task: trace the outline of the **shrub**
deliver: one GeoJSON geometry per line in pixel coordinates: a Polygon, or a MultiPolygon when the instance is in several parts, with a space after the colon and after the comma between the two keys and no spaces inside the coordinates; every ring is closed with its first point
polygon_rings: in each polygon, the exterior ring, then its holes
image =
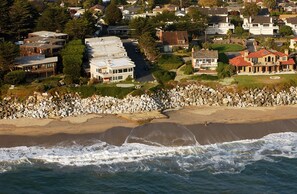
{"type": "Polygon", "coordinates": [[[234,67],[232,65],[223,63],[221,62],[219,62],[217,69],[218,78],[232,77],[230,76],[234,75],[235,71],[234,67]]]}
{"type": "Polygon", "coordinates": [[[183,73],[187,75],[193,74],[194,70],[191,64],[189,64],[191,65],[188,64],[184,65],[181,69],[181,71],[185,72],[183,73]]]}
{"type": "Polygon", "coordinates": [[[135,88],[127,88],[111,87],[97,87],[96,90],[96,94],[98,94],[104,96],[110,96],[118,98],[124,98],[127,94],[131,93],[134,89],[135,88]]]}
{"type": "Polygon", "coordinates": [[[13,84],[11,85],[19,84],[25,81],[26,77],[26,73],[25,72],[21,70],[16,70],[18,71],[14,71],[10,72],[4,76],[4,82],[8,84],[13,84]]]}
{"type": "Polygon", "coordinates": [[[154,77],[156,78],[159,83],[164,84],[169,81],[171,80],[175,80],[174,79],[176,75],[176,73],[175,72],[171,72],[166,70],[158,70],[154,72],[153,73],[154,77]]]}
{"type": "Polygon", "coordinates": [[[182,59],[180,57],[173,55],[162,55],[158,60],[158,64],[162,69],[166,70],[170,70],[179,68],[183,63],[182,59]]]}

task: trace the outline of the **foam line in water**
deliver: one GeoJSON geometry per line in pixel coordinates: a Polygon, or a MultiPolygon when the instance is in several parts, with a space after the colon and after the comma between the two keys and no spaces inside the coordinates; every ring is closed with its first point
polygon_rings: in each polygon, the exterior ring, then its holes
{"type": "Polygon", "coordinates": [[[154,170],[159,171],[174,172],[178,171],[185,172],[203,170],[207,170],[213,173],[237,173],[244,169],[246,165],[261,160],[274,161],[275,157],[297,158],[297,133],[279,133],[277,134],[271,134],[257,140],[246,140],[201,146],[201,145],[178,147],[167,147],[147,145],[136,143],[127,143],[121,146],[115,146],[102,142],[98,141],[91,145],[85,146],[77,144],[69,146],[42,147],[38,146],[26,147],[27,146],[8,148],[0,148],[0,172],[4,172],[13,169],[19,165],[28,164],[34,165],[37,162],[57,164],[63,166],[71,166],[75,167],[93,165],[100,171],[105,172],[132,171],[141,171],[154,170]]]}

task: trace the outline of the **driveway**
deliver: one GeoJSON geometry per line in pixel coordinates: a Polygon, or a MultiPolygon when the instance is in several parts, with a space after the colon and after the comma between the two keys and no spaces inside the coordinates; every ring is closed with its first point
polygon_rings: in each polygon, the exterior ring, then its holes
{"type": "Polygon", "coordinates": [[[246,42],[246,46],[248,51],[251,52],[255,52],[255,48],[253,43],[254,43],[255,40],[253,39],[248,39],[246,42]]]}
{"type": "Polygon", "coordinates": [[[122,41],[125,48],[127,52],[128,56],[135,64],[135,77],[136,81],[143,82],[153,81],[155,80],[149,70],[149,66],[148,62],[146,62],[142,54],[137,51],[137,43],[129,39],[123,39],[122,41]]]}

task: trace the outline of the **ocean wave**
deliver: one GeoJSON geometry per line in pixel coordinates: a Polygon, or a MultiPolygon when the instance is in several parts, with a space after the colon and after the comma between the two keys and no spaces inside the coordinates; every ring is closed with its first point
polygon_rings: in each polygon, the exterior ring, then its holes
{"type": "Polygon", "coordinates": [[[110,145],[104,142],[98,141],[94,142],[90,145],[82,145],[75,143],[68,145],[59,145],[52,147],[46,147],[36,146],[28,147],[24,146],[9,148],[0,148],[0,173],[12,170],[21,165],[34,165],[40,163],[47,165],[52,164],[61,167],[69,166],[72,167],[93,166],[100,172],[147,171],[182,172],[189,172],[193,171],[206,170],[212,173],[237,173],[242,171],[247,165],[260,160],[264,160],[274,162],[276,157],[297,158],[297,133],[287,132],[268,135],[260,139],[238,141],[206,145],[200,145],[176,147],[167,147],[147,145],[136,143],[126,143],[121,146],[110,145]]]}

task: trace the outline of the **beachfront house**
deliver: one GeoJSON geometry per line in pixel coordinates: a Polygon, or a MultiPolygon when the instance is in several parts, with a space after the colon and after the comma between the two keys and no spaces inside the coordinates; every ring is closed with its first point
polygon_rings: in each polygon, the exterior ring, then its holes
{"type": "Polygon", "coordinates": [[[14,62],[15,66],[15,69],[20,70],[27,72],[27,76],[30,77],[47,77],[53,75],[55,75],[56,71],[57,61],[58,63],[58,57],[50,57],[46,58],[45,55],[37,55],[35,56],[30,56],[20,57],[16,58],[14,62]]]}
{"type": "Polygon", "coordinates": [[[262,49],[261,50],[254,52],[249,53],[248,51],[242,51],[240,55],[229,60],[229,64],[233,65],[235,67],[237,74],[253,74],[257,73],[261,74],[274,73],[294,73],[296,69],[295,61],[291,58],[289,58],[288,51],[287,49],[284,53],[272,50],[262,49]]]}
{"type": "Polygon", "coordinates": [[[285,25],[286,25],[291,27],[294,34],[295,35],[297,35],[297,17],[293,17],[289,18],[285,19],[287,20],[283,20],[285,21],[285,25]]]}
{"type": "Polygon", "coordinates": [[[125,80],[129,77],[134,79],[134,69],[135,65],[133,61],[128,57],[126,51],[123,46],[123,44],[120,38],[113,36],[108,37],[92,38],[84,39],[87,46],[89,58],[90,68],[90,72],[91,78],[95,78],[102,82],[116,82],[125,80]]]}
{"type": "Polygon", "coordinates": [[[218,51],[216,50],[207,50],[201,49],[203,50],[195,51],[196,50],[192,49],[192,65],[195,71],[204,70],[216,70],[218,63],[218,51]]]}

